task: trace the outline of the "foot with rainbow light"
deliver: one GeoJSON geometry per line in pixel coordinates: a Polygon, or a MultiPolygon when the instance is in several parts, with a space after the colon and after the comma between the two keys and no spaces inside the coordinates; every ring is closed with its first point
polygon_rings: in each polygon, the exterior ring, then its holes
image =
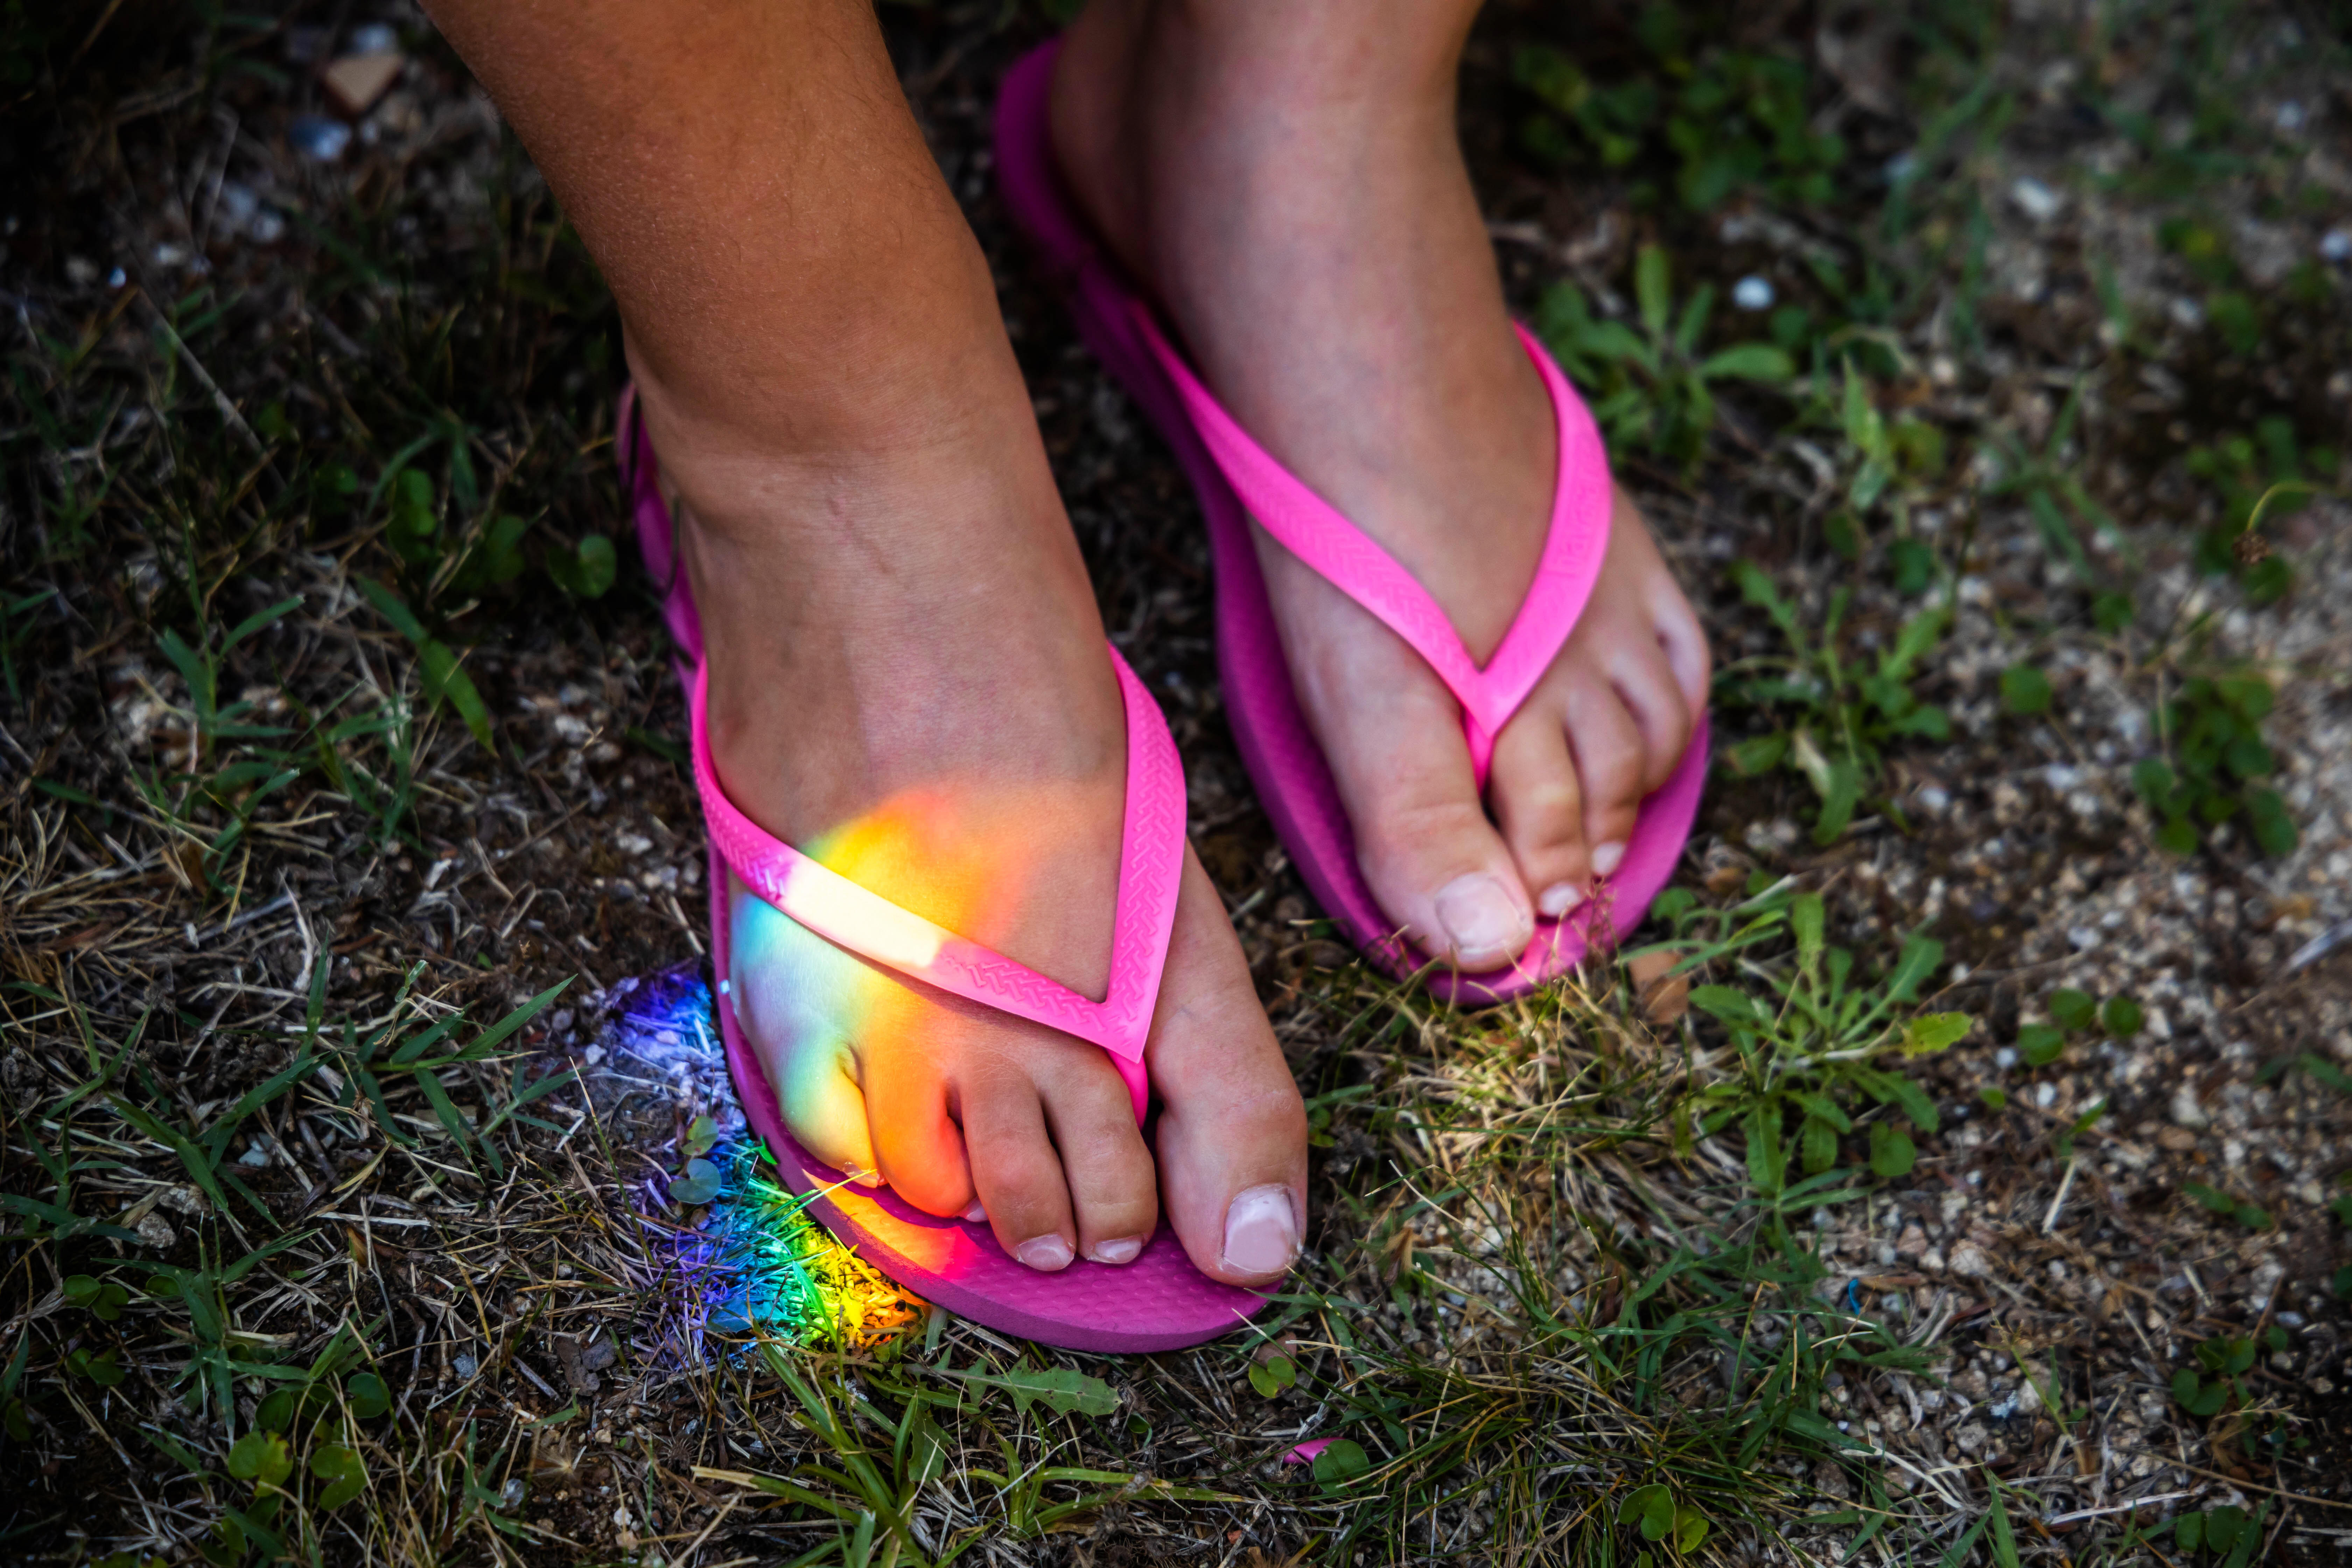
{"type": "Polygon", "coordinates": [[[1201,442],[1204,510],[1230,488],[1255,561],[1217,555],[1226,698],[1262,795],[1328,910],[1365,937],[1401,930],[1429,958],[1498,978],[1453,994],[1473,1001],[1522,988],[1580,958],[1593,920],[1629,926],[1673,868],[1703,779],[1709,652],[1697,620],[1631,502],[1612,483],[1588,415],[1533,342],[1515,332],[1455,132],[1455,78],[1478,0],[1094,0],[1057,47],[1015,69],[999,115],[999,185],[1071,288],[1090,339],[1183,450],[1201,442]],[[1287,666],[1286,689],[1252,710],[1256,658],[1234,622],[1270,611],[1266,658],[1287,666]],[[1315,761],[1286,761],[1293,700],[1315,761]]]}
{"type": "Polygon", "coordinates": [[[714,941],[730,1058],[751,1121],[815,1192],[814,1211],[922,1294],[994,1325],[1092,1349],[1156,1349],[1233,1326],[1295,1261],[1306,1235],[1304,1112],[1217,895],[1183,841],[1182,773],[1157,709],[1109,648],[979,251],[904,102],[867,0],[693,0],[655,8],[612,0],[429,0],[429,8],[516,127],[590,247],[619,302],[635,386],[619,437],[649,566],[673,583],[668,616],[691,668],[697,773],[714,844],[714,941]]]}

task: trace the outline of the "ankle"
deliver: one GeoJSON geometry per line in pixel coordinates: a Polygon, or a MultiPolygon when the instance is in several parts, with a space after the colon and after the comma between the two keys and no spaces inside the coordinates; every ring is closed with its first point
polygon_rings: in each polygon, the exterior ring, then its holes
{"type": "Polygon", "coordinates": [[[1217,101],[1274,103],[1287,108],[1377,106],[1384,118],[1414,117],[1423,110],[1451,115],[1459,58],[1481,0],[1296,0],[1275,5],[1261,0],[1095,0],[1069,30],[1066,44],[1082,57],[1105,48],[1143,68],[1150,82],[1169,84],[1217,101]]]}

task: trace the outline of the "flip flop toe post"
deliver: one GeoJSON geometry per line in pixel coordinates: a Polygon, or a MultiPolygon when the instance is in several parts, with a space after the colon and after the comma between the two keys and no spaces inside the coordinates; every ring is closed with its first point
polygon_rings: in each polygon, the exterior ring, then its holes
{"type": "MultiPolygon", "coordinates": [[[[1538,342],[1521,328],[1518,337],[1551,394],[1560,452],[1553,515],[1535,580],[1502,643],[1483,668],[1472,658],[1441,606],[1384,549],[1271,458],[1220,405],[1166,333],[1153,307],[1097,238],[1063,185],[1049,142],[1048,108],[1055,43],[1046,43],[1008,72],[996,111],[998,190],[1066,296],[1086,341],[1168,441],[1194,488],[1209,531],[1216,589],[1220,667],[1231,729],[1273,826],[1323,908],[1375,963],[1402,978],[1427,963],[1402,940],[1363,879],[1339,791],[1296,697],[1249,530],[1253,521],[1404,639],[1445,683],[1461,706],[1465,742],[1482,789],[1496,736],[1556,657],[1591,593],[1607,546],[1613,498],[1605,452],[1590,413],[1538,342]]],[[[1511,998],[1559,975],[1638,922],[1673,872],[1695,817],[1705,778],[1708,732],[1703,718],[1669,782],[1643,802],[1622,862],[1587,901],[1560,920],[1538,919],[1534,940],[1516,965],[1485,973],[1433,972],[1427,984],[1443,999],[1475,1005],[1511,998]]]]}
{"type": "Polygon", "coordinates": [[[1190,1347],[1234,1329],[1265,1305],[1262,1294],[1215,1281],[1197,1271],[1165,1220],[1137,1258],[1117,1268],[1081,1259],[1050,1275],[1029,1268],[1004,1252],[986,1223],[934,1217],[907,1204],[886,1186],[862,1186],[809,1155],[786,1129],[775,1093],[736,1015],[730,954],[729,878],[826,941],[905,978],[1096,1043],[1113,1058],[1142,1121],[1149,1094],[1142,1058],[1168,949],[1184,857],[1185,802],[1181,767],[1162,715],[1115,648],[1109,651],[1126,702],[1129,771],[1109,989],[1098,1002],[889,902],[768,834],[729,800],[713,767],[707,724],[708,678],[698,619],[676,555],[671,517],[658,489],[655,458],[625,393],[618,423],[622,469],[649,571],[669,583],[666,608],[689,701],[694,776],[709,828],[710,913],[719,1021],[733,1082],[751,1129],[767,1143],[785,1188],[807,1196],[808,1213],[890,1278],[920,1297],[989,1328],[1067,1349],[1136,1353],[1190,1347]]]}

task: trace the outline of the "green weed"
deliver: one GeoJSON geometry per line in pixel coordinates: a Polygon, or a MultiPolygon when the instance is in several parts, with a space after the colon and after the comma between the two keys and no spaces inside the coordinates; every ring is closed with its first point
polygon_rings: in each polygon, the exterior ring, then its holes
{"type": "Polygon", "coordinates": [[[1668,259],[1656,246],[1644,246],[1637,257],[1634,279],[1640,331],[1618,321],[1595,318],[1577,285],[1563,279],[1548,289],[1537,313],[1537,330],[1570,375],[1598,395],[1591,412],[1612,442],[1640,446],[1688,466],[1696,466],[1717,418],[1712,384],[1728,379],[1774,386],[1789,382],[1795,369],[1786,352],[1772,344],[1749,341],[1703,354],[1699,349],[1716,302],[1712,285],[1701,285],[1677,310],[1671,295],[1668,259]]]}
{"type": "Polygon", "coordinates": [[[2115,1039],[2129,1038],[2144,1026],[2144,1012],[2137,1002],[2122,994],[2111,995],[2103,1004],[2079,988],[2063,987],[2052,991],[2045,1004],[2053,1023],[2027,1025],[2021,1027],[2014,1042],[2020,1057],[2031,1068],[2050,1066],[2063,1054],[2068,1035],[2097,1034],[2115,1039]]]}
{"type": "Polygon", "coordinates": [[[2288,1343],[2285,1329],[2272,1323],[2258,1341],[2251,1335],[2223,1335],[2202,1341],[2192,1347],[2193,1367],[2183,1367],[2174,1373],[2169,1386],[2176,1401],[2191,1415],[2205,1419],[2250,1402],[2242,1380],[2252,1368],[2261,1350],[2284,1351],[2288,1343]]]}
{"type": "Polygon", "coordinates": [[[2265,1499],[2251,1515],[2236,1505],[2222,1505],[2210,1510],[2182,1513],[2174,1521],[2173,1543],[2185,1554],[2209,1553],[2221,1558],[2221,1568],[2245,1568],[2264,1540],[2264,1526],[2270,1505],[2265,1499]]]}
{"type": "Polygon", "coordinates": [[[2253,436],[2224,435],[2209,446],[2192,447],[2183,460],[2189,473],[2217,492],[2221,520],[2200,534],[2196,558],[2202,571],[2236,577],[2250,605],[2273,604],[2293,587],[2292,567],[2257,531],[2263,519],[2287,516],[2304,508],[2317,481],[2333,480],[2338,473],[2338,456],[2332,448],[2299,447],[2292,421],[2275,415],[2258,421],[2253,436]]]}
{"type": "Polygon", "coordinates": [[[1861,1163],[1884,1179],[1907,1174],[1916,1158],[1916,1143],[1895,1117],[1921,1134],[1936,1131],[1941,1121],[1930,1094],[1890,1064],[1941,1052],[1966,1037],[1974,1024],[1964,1013],[1916,1013],[1921,989],[1942,961],[1943,944],[1920,933],[1908,938],[1892,965],[1875,977],[1858,973],[1853,952],[1826,942],[1822,896],[1778,885],[1729,910],[1706,910],[1685,900],[1661,900],[1660,912],[1673,921],[1674,938],[1658,950],[1681,953],[1677,973],[1722,963],[1763,983],[1762,994],[1722,984],[1693,986],[1689,1004],[1722,1025],[1731,1050],[1712,1080],[1697,1087],[1674,1130],[1678,1144],[1737,1125],[1746,1138],[1748,1175],[1758,1193],[1774,1198],[1789,1187],[1792,1166],[1813,1177],[1834,1171],[1847,1156],[1842,1141],[1858,1135],[1868,1140],[1861,1163]],[[1766,968],[1745,954],[1755,946],[1794,939],[1794,960],[1766,968]]]}
{"type": "Polygon", "coordinates": [[[1921,701],[1912,689],[1922,661],[1949,623],[1949,609],[1941,604],[1921,609],[1902,626],[1892,646],[1869,663],[1849,658],[1840,641],[1853,590],[1842,586],[1833,592],[1816,635],[1760,568],[1746,561],[1734,563],[1732,574],[1746,602],[1764,610],[1781,633],[1789,653],[1728,661],[1717,672],[1716,695],[1727,709],[1759,712],[1773,724],[1772,731],[1727,747],[1723,764],[1738,775],[1754,777],[1784,769],[1801,774],[1811,787],[1821,805],[1811,836],[1825,845],[1843,832],[1881,776],[1885,752],[1901,739],[1948,740],[1949,718],[1940,707],[1921,701]]]}
{"type": "Polygon", "coordinates": [[[2261,736],[2260,726],[2275,703],[2270,681],[2251,673],[2189,679],[2174,698],[2156,710],[2158,754],[2139,761],[2132,773],[2135,788],[2158,819],[2154,842],[2177,856],[2193,853],[2213,828],[2240,816],[2259,852],[2275,858],[2294,852],[2300,834],[2277,792],[2261,782],[2276,771],[2276,759],[2261,736]]]}
{"type": "Polygon", "coordinates": [[[1675,192],[1688,211],[1708,212],[1739,193],[1758,190],[1780,205],[1816,205],[1831,201],[1847,148],[1837,133],[1816,129],[1812,118],[1813,79],[1801,63],[1778,55],[1734,48],[1695,49],[1685,16],[1672,6],[1654,4],[1638,14],[1636,30],[1652,60],[1651,68],[1608,86],[1595,85],[1566,52],[1539,43],[1521,46],[1512,54],[1511,77],[1536,102],[1519,128],[1521,144],[1544,162],[1566,164],[1587,152],[1607,168],[1625,167],[1647,152],[1672,158],[1675,192]]]}

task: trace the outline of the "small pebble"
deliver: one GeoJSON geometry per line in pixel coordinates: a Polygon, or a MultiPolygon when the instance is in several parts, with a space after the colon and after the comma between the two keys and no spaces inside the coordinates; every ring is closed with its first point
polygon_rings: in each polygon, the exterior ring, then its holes
{"type": "Polygon", "coordinates": [[[1769,280],[1759,275],[1751,274],[1738,280],[1732,291],[1733,301],[1739,309],[1749,311],[1761,311],[1771,308],[1776,299],[1775,289],[1769,280]]]}
{"type": "Polygon", "coordinates": [[[2292,133],[2302,130],[2307,119],[2305,109],[2299,101],[2289,100],[2280,104],[2275,111],[2274,122],[2279,132],[2292,133]]]}
{"type": "Polygon", "coordinates": [[[127,275],[125,269],[117,266],[108,273],[107,282],[110,289],[120,289],[127,284],[127,275]]]}
{"type": "Polygon", "coordinates": [[[2352,230],[2333,228],[2322,237],[2319,246],[2320,253],[2324,258],[2331,262],[2340,263],[2352,258],[2352,230]]]}
{"type": "Polygon", "coordinates": [[[475,1357],[462,1353],[453,1358],[452,1368],[460,1378],[470,1378],[474,1376],[478,1369],[478,1364],[475,1357]]]}
{"type": "Polygon", "coordinates": [[[392,26],[383,23],[369,23],[353,28],[349,37],[348,49],[349,54],[364,56],[392,53],[398,49],[399,42],[396,31],[392,26]]]}
{"type": "Polygon", "coordinates": [[[2002,1047],[1996,1050],[1994,1060],[1997,1068],[2005,1071],[2015,1067],[2019,1059],[2019,1055],[2015,1048],[2011,1047],[2002,1047]]]}
{"type": "Polygon", "coordinates": [[[340,159],[352,140],[352,128],[339,121],[317,115],[301,115],[292,120],[288,126],[289,142],[302,157],[316,163],[333,163],[340,159]]]}
{"type": "Polygon", "coordinates": [[[2063,197],[2042,181],[2029,176],[2019,178],[2012,185],[2010,194],[2012,201],[2025,216],[2037,224],[2049,222],[2063,206],[2063,197]]]}

